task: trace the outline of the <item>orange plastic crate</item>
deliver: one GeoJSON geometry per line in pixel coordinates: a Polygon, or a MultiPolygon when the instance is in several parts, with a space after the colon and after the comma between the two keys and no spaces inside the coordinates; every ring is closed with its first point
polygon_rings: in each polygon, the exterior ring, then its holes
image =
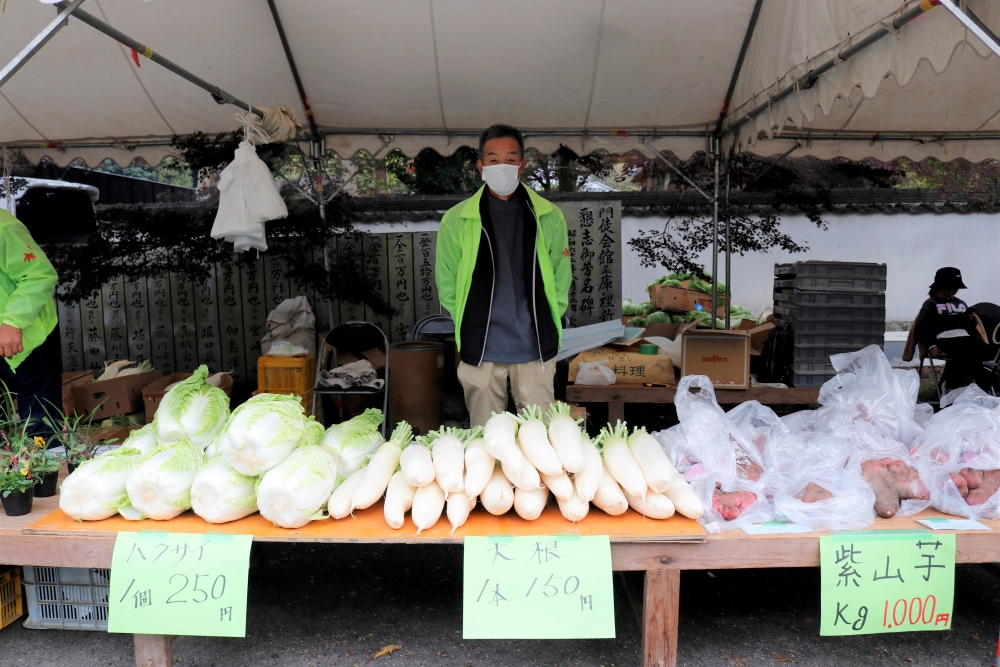
{"type": "Polygon", "coordinates": [[[22,592],[21,575],[20,567],[12,567],[4,569],[0,568],[0,629],[9,625],[22,616],[24,612],[24,601],[22,592]]]}
{"type": "Polygon", "coordinates": [[[316,360],[314,354],[303,357],[289,357],[261,356],[258,360],[258,392],[287,393],[293,392],[301,394],[314,389],[316,366],[316,360]]]}

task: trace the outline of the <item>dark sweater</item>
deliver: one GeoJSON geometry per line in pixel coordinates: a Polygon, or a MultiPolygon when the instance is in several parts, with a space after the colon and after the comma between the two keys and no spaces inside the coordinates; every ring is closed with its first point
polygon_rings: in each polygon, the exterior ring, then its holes
{"type": "Polygon", "coordinates": [[[967,316],[968,307],[965,302],[957,298],[945,300],[932,295],[924,303],[918,315],[915,332],[918,342],[929,348],[937,344],[938,337],[941,333],[956,330],[963,330],[971,336],[976,336],[976,320],[967,316]]]}

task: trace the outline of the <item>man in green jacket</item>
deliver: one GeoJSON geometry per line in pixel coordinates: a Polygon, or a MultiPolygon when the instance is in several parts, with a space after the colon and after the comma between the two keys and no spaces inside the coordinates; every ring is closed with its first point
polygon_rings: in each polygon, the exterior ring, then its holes
{"type": "Polygon", "coordinates": [[[29,426],[29,434],[45,434],[48,430],[40,423],[47,410],[55,415],[61,414],[62,404],[61,379],[61,354],[56,305],[54,299],[57,277],[55,269],[33,239],[24,224],[5,210],[0,209],[0,320],[0,354],[6,361],[0,362],[0,379],[17,398],[19,414],[23,420],[31,417],[34,421],[29,426]]]}
{"type": "Polygon", "coordinates": [[[561,318],[567,307],[569,287],[572,279],[565,219],[559,209],[519,182],[525,167],[523,136],[516,128],[496,124],[481,134],[477,167],[486,184],[469,199],[447,211],[438,231],[435,270],[440,302],[455,322],[456,340],[461,359],[457,374],[463,387],[472,426],[483,425],[493,413],[507,409],[508,382],[518,409],[536,403],[546,411],[554,399],[555,357],[561,342],[561,318]]]}

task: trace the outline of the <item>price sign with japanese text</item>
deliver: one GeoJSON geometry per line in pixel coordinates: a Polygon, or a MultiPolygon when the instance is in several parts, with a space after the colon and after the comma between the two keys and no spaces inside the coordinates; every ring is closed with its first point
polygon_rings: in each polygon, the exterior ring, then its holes
{"type": "Polygon", "coordinates": [[[954,594],[955,566],[955,535],[926,531],[843,531],[820,537],[821,580],[821,636],[850,635],[950,629],[954,594]]]}
{"type": "Polygon", "coordinates": [[[504,536],[466,537],[464,543],[463,634],[465,639],[500,639],[615,638],[610,540],[608,536],[504,536]]]}
{"type": "Polygon", "coordinates": [[[252,535],[188,534],[153,531],[119,532],[113,554],[109,600],[109,632],[148,634],[245,637],[249,559],[252,535]]]}

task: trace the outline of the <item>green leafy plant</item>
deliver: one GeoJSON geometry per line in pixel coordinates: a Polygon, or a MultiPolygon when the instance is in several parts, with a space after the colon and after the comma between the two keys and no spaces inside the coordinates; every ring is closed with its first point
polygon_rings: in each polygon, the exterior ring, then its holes
{"type": "Polygon", "coordinates": [[[46,415],[42,421],[53,433],[52,438],[65,448],[65,457],[69,464],[76,466],[95,457],[97,447],[103,444],[112,444],[116,439],[104,441],[95,438],[92,423],[100,406],[97,406],[88,416],[75,413],[65,417],[57,410],[54,415],[49,409],[45,409],[46,415]]]}

